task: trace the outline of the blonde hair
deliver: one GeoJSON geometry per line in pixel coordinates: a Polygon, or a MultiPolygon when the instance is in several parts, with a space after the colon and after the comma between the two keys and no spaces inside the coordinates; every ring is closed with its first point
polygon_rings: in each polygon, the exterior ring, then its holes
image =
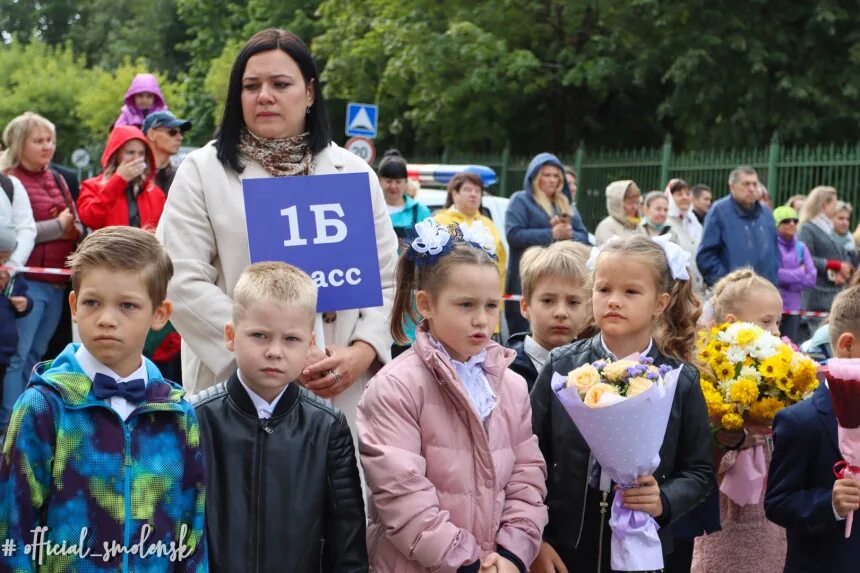
{"type": "Polygon", "coordinates": [[[43,128],[49,130],[55,139],[56,133],[55,125],[42,116],[32,112],[26,112],[11,120],[4,129],[2,139],[6,150],[0,153],[0,171],[6,171],[19,165],[22,152],[27,138],[35,128],[43,128]]]}
{"type": "Polygon", "coordinates": [[[584,256],[572,241],[560,241],[546,247],[536,246],[527,249],[521,259],[519,267],[523,299],[529,303],[540,280],[549,277],[559,277],[566,280],[575,281],[590,290],[590,274],[586,267],[587,255],[584,256]]]}
{"type": "Polygon", "coordinates": [[[697,322],[701,312],[701,304],[693,292],[690,280],[674,280],[666,254],[661,246],[650,238],[635,235],[609,242],[603,248],[596,265],[608,254],[618,254],[638,257],[645,260],[653,271],[653,276],[658,294],[666,293],[670,294],[670,301],[664,312],[658,317],[654,327],[654,338],[662,352],[667,356],[684,362],[693,363],[693,345],[697,322]]]}
{"type": "Polygon", "coordinates": [[[843,211],[843,210],[847,211],[849,215],[852,213],[853,209],[852,205],[849,202],[841,201],[837,201],[836,212],[843,211]]]}
{"type": "Polygon", "coordinates": [[[820,214],[823,209],[824,205],[837,198],[837,191],[834,187],[826,186],[816,186],[809,194],[804,203],[799,219],[800,223],[804,223],[813,219],[820,214]]]}
{"type": "Polygon", "coordinates": [[[556,165],[549,163],[541,166],[537,171],[531,182],[531,188],[532,195],[537,203],[546,214],[551,217],[555,215],[571,213],[571,204],[564,192],[565,179],[563,170],[556,165]],[[560,178],[559,185],[551,200],[544,192],[539,190],[538,183],[540,172],[546,168],[552,168],[560,171],[560,178]]]}
{"type": "Polygon", "coordinates": [[[84,239],[76,251],[68,256],[68,264],[72,272],[72,287],[74,291],[79,292],[83,278],[87,272],[95,268],[104,268],[137,273],[145,285],[153,307],[160,305],[165,299],[168,284],[174,271],[171,259],[153,233],[138,228],[127,226],[109,226],[95,231],[84,239]]]}
{"type": "Polygon", "coordinates": [[[644,200],[644,206],[647,210],[650,206],[652,202],[659,199],[665,200],[668,205],[668,199],[663,191],[654,190],[646,194],[644,200]]]}
{"type": "MultiPolygon", "coordinates": [[[[403,323],[406,316],[415,322],[419,320],[413,300],[415,291],[424,290],[433,298],[443,289],[455,266],[465,264],[490,266],[498,272],[497,262],[483,249],[458,240],[449,252],[438,257],[435,263],[424,266],[419,266],[408,258],[411,247],[407,247],[400,256],[397,267],[397,288],[393,305],[390,330],[395,342],[408,344],[409,340],[404,331],[403,323]]],[[[453,235],[450,240],[455,241],[453,235]]]]}
{"type": "Polygon", "coordinates": [[[725,276],[716,283],[710,302],[713,309],[714,319],[719,323],[725,322],[727,314],[738,314],[742,303],[749,297],[751,291],[758,290],[766,290],[780,297],[780,294],[776,287],[768,280],[759,275],[750,267],[745,267],[734,271],[725,276]]]}
{"type": "Polygon", "coordinates": [[[860,286],[855,285],[847,288],[838,294],[831,306],[829,318],[829,337],[831,345],[835,351],[838,339],[844,333],[849,332],[856,335],[860,335],[860,329],[857,328],[860,323],[860,286]]]}
{"type": "Polygon", "coordinates": [[[232,316],[234,325],[243,319],[252,304],[266,302],[281,306],[294,307],[307,311],[311,316],[311,325],[316,312],[317,298],[317,286],[306,273],[294,266],[283,262],[260,262],[248,266],[241,274],[234,287],[232,316]]]}

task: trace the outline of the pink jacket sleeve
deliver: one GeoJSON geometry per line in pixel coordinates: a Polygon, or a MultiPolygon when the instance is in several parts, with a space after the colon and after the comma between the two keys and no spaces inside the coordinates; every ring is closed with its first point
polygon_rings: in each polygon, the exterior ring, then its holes
{"type": "Polygon", "coordinates": [[[516,458],[514,468],[510,479],[505,488],[505,500],[502,512],[500,528],[496,538],[497,545],[503,547],[523,560],[524,564],[529,567],[536,557],[542,541],[542,532],[548,521],[548,511],[545,505],[547,471],[545,462],[532,428],[531,407],[525,384],[522,380],[515,380],[521,387],[521,392],[516,393],[521,417],[512,441],[516,458]]]}
{"type": "Polygon", "coordinates": [[[416,562],[424,568],[444,573],[455,572],[460,566],[472,563],[480,557],[479,545],[471,533],[456,526],[448,520],[448,512],[440,510],[436,488],[425,476],[426,462],[421,453],[421,430],[418,424],[419,412],[414,400],[404,385],[391,376],[377,376],[369,384],[357,409],[357,423],[360,455],[372,501],[385,528],[385,534],[394,546],[408,559],[416,562]]]}

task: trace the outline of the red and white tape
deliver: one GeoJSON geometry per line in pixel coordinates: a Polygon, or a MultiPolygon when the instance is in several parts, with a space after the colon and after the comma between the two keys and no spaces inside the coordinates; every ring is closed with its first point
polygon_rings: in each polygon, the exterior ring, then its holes
{"type": "Polygon", "coordinates": [[[71,276],[72,271],[69,269],[34,267],[20,267],[0,266],[0,269],[7,270],[13,270],[18,273],[41,274],[50,275],[71,276]]]}
{"type": "MultiPolygon", "coordinates": [[[[820,318],[826,318],[829,316],[829,312],[812,311],[784,311],[783,314],[798,316],[820,318]]],[[[505,294],[501,296],[502,300],[517,301],[521,300],[522,295],[516,294],[505,294]]]]}
{"type": "Polygon", "coordinates": [[[783,314],[797,316],[811,317],[820,318],[825,318],[829,316],[829,312],[811,311],[783,311],[783,314]]]}

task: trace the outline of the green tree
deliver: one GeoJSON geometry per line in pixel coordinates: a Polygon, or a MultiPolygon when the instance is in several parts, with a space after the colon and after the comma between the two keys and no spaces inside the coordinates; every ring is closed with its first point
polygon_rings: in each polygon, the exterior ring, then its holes
{"type": "Polygon", "coordinates": [[[55,124],[57,131],[57,161],[66,162],[72,149],[91,142],[91,133],[78,116],[77,101],[79,95],[89,89],[92,72],[85,68],[83,58],[74,56],[70,47],[52,47],[40,42],[32,42],[26,45],[14,44],[10,46],[0,46],[0,93],[4,94],[0,99],[0,126],[5,126],[10,120],[26,111],[32,111],[44,116],[55,124]]]}

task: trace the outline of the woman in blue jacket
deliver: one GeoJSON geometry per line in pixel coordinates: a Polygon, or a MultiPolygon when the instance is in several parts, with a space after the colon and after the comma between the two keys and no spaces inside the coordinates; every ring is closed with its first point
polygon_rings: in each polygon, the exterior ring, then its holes
{"type": "MultiPolygon", "coordinates": [[[[574,240],[588,244],[588,234],[579,215],[571,203],[570,194],[564,174],[564,166],[554,154],[542,153],[534,157],[528,167],[524,180],[523,190],[514,193],[508,206],[505,219],[505,231],[510,250],[506,283],[506,294],[521,294],[519,263],[523,252],[534,245],[546,246],[557,240],[574,240]]],[[[511,334],[528,331],[528,322],[521,316],[518,301],[506,301],[505,316],[511,334]]]]}

